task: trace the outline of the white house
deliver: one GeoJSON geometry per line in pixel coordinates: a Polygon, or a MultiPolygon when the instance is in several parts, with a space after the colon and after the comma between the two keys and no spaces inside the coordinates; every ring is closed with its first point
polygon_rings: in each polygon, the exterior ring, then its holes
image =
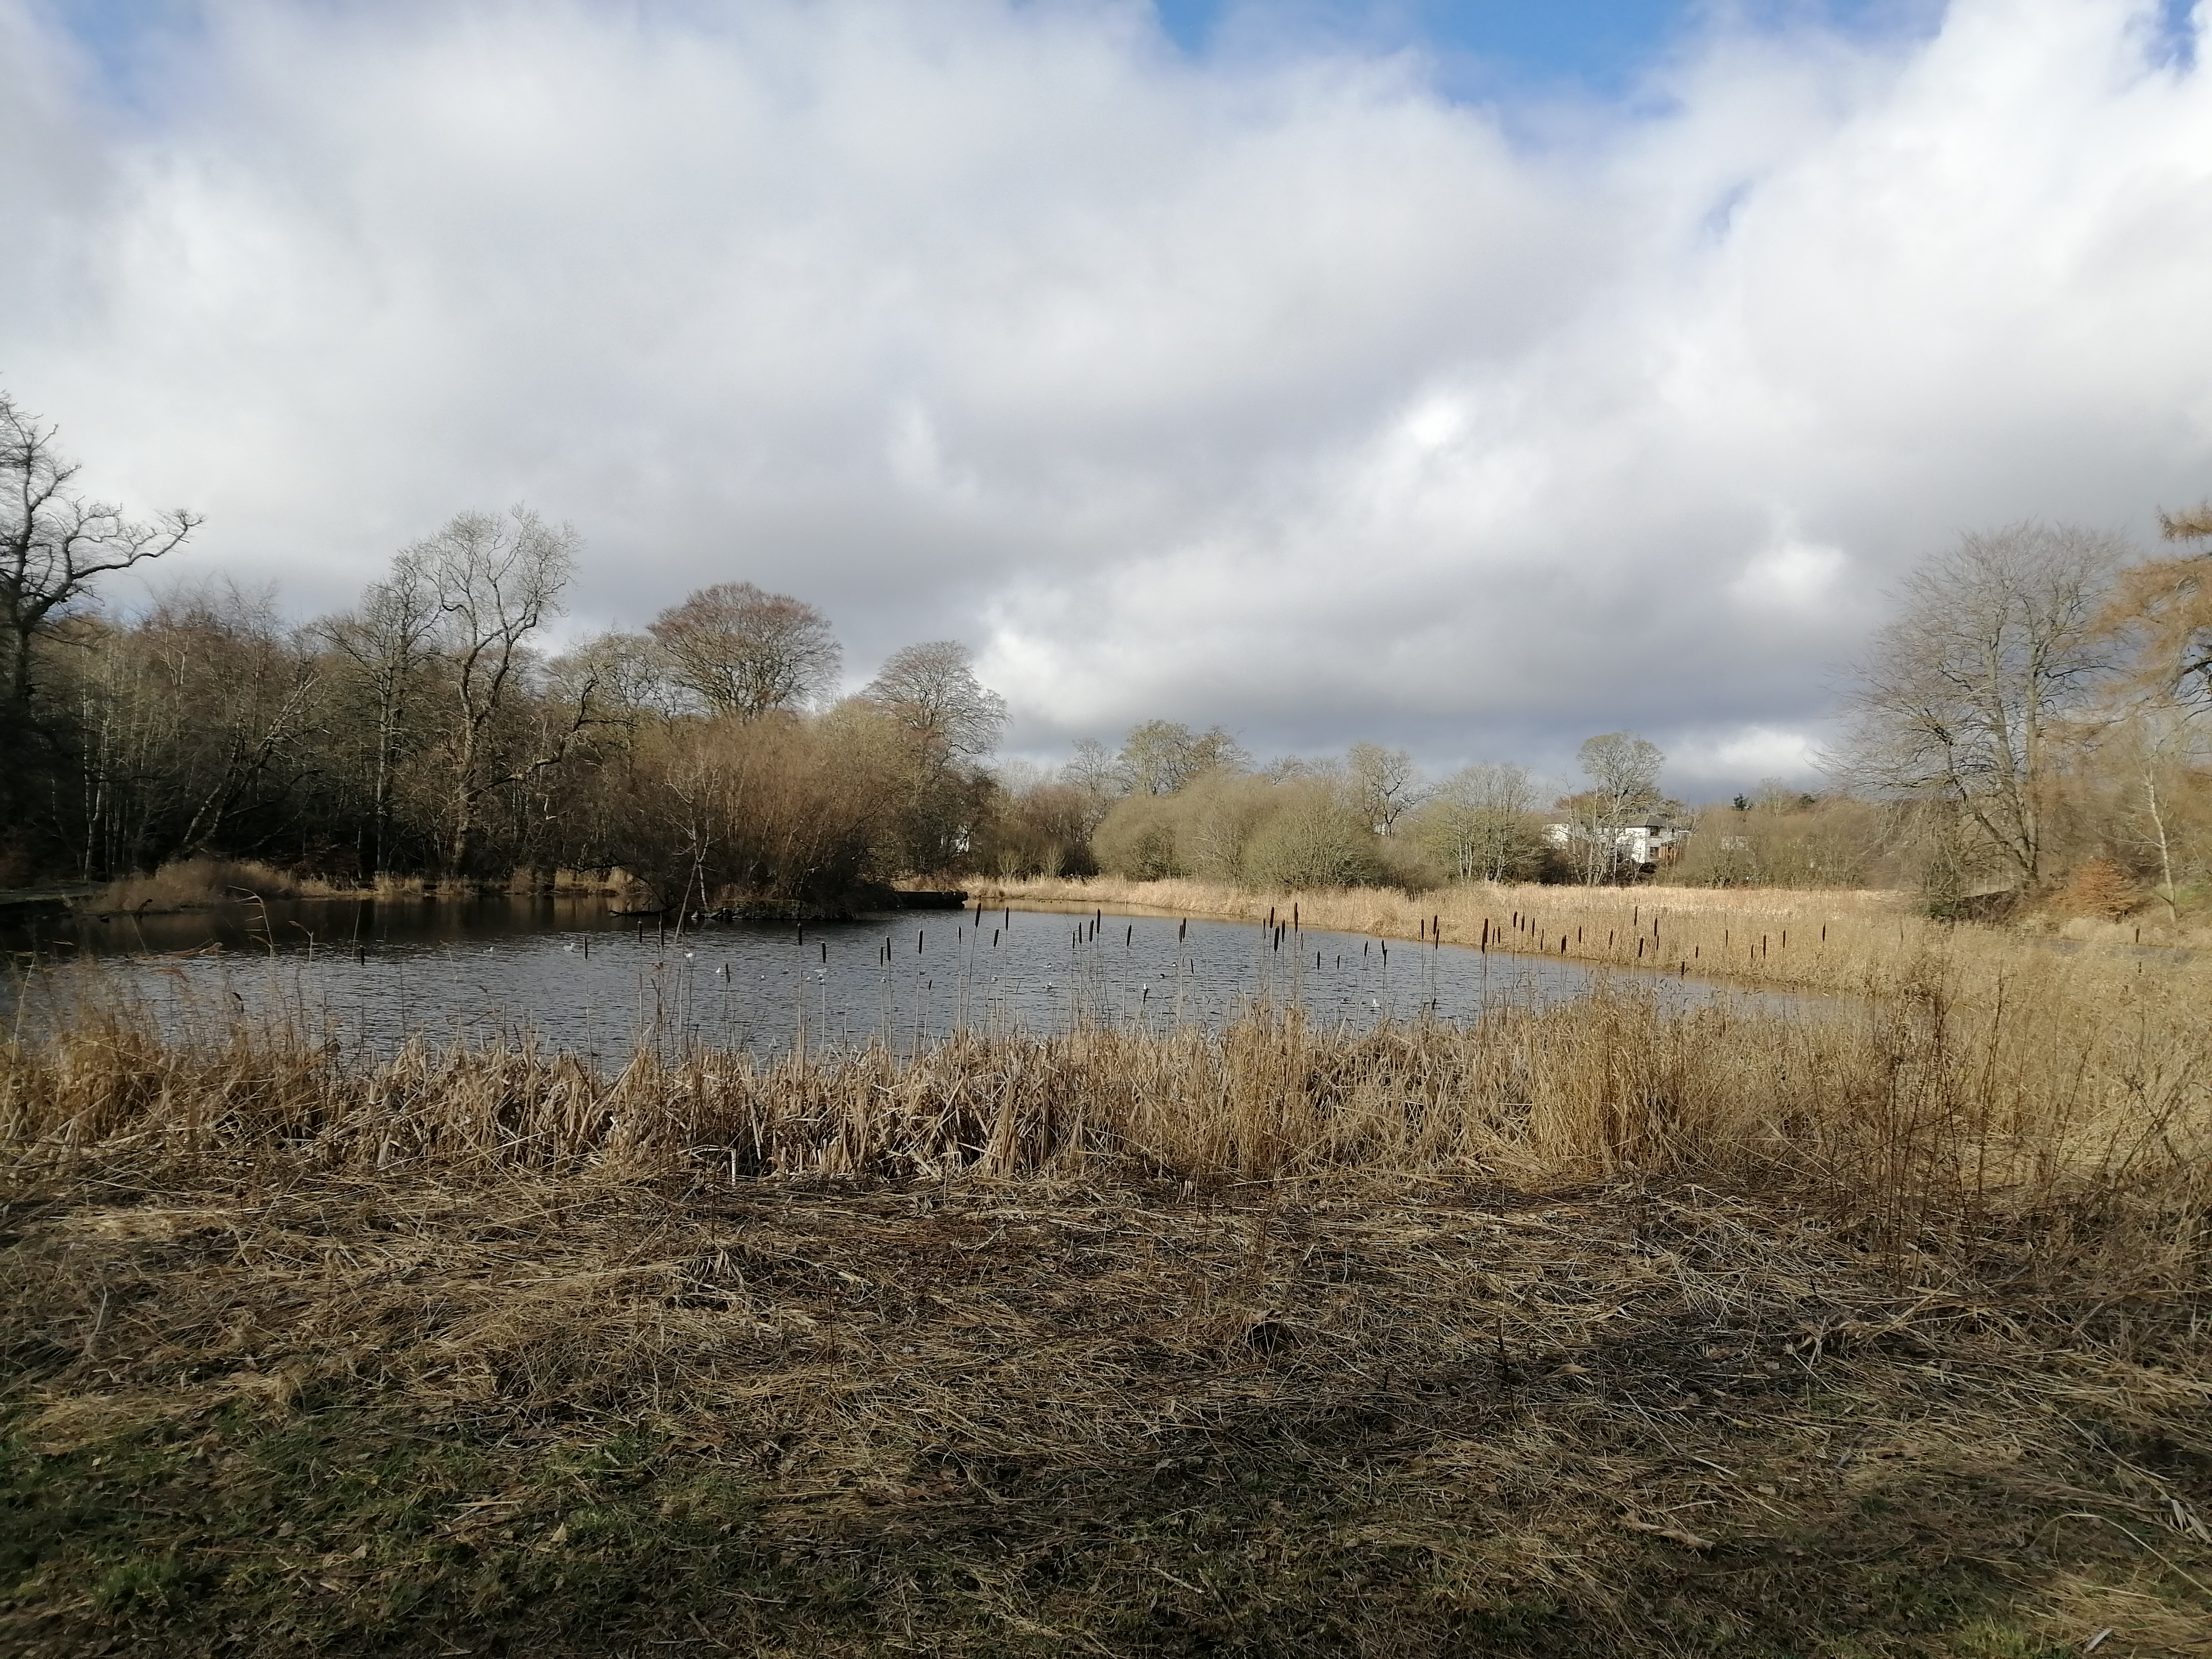
{"type": "MultiPolygon", "coordinates": [[[[1693,832],[1673,826],[1656,817],[1643,817],[1616,827],[1615,843],[1624,860],[1648,869],[1678,857],[1680,845],[1693,832]]],[[[1554,823],[1547,826],[1546,834],[1553,844],[1565,848],[1593,833],[1571,823],[1554,823]]]]}

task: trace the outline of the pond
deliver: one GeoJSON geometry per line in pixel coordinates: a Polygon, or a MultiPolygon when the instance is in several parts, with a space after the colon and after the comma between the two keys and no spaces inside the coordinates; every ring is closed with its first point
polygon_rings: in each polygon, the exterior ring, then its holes
{"type": "Polygon", "coordinates": [[[220,1029],[235,1018],[283,1021],[381,1053],[412,1037],[477,1042],[522,1036],[601,1059],[702,1046],[772,1054],[884,1042],[904,1053],[963,1029],[1055,1033],[1084,1023],[1160,1030],[1189,1023],[1215,1029],[1255,1006],[1298,1007],[1318,1024],[1364,1028],[1383,1019],[1466,1018],[1499,1004],[1544,1005],[1582,995],[1601,978],[1635,984],[1686,1007],[1719,996],[1771,1000],[1669,975],[1592,969],[1555,959],[1196,919],[1017,910],[902,912],[844,923],[712,925],[688,932],[617,915],[598,901],[489,897],[463,902],[296,901],[143,918],[55,918],[0,933],[19,968],[0,994],[15,1025],[51,1026],[88,997],[145,1010],[171,1030],[220,1029]]]}

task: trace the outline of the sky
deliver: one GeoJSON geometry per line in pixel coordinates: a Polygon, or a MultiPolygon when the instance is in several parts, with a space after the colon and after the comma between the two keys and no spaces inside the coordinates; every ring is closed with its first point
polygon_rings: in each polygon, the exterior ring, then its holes
{"type": "Polygon", "coordinates": [[[833,620],[855,686],[902,643],[957,637],[1013,708],[1009,751],[1043,761],[1153,717],[1227,726],[1261,757],[1383,740],[1433,768],[1517,759],[1564,781],[1583,737],[1628,728],[1663,747],[1674,793],[1708,799],[1778,776],[1811,783],[1837,691],[1903,573],[1971,530],[2045,517],[2153,539],[2156,512],[2212,493],[2212,82],[2197,61],[2208,0],[1784,0],[1734,4],[1279,0],[0,0],[0,386],[60,425],[89,489],[139,512],[183,505],[208,522],[165,578],[273,582],[295,615],[337,608],[455,511],[526,501],[587,544],[565,629],[636,628],[702,584],[744,579],[811,600],[833,620]]]}

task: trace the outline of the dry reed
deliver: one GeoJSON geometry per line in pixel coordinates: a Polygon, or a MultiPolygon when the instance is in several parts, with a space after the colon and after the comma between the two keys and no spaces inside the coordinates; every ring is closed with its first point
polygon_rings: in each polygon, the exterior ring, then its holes
{"type": "Polygon", "coordinates": [[[2068,926],[2063,943],[2021,931],[1929,919],[1894,892],[1835,890],[1633,888],[1474,884],[1416,894],[1382,887],[1270,892],[1186,880],[1038,879],[992,881],[974,891],[981,904],[1085,911],[1097,907],[1256,922],[1274,913],[1317,930],[1443,943],[1601,965],[1820,991],[1872,992],[1920,976],[1931,959],[1956,988],[1983,990],[2048,951],[2073,952],[2098,963],[2135,965],[2134,946],[2161,937],[2118,925],[2068,926]]]}
{"type": "Polygon", "coordinates": [[[2212,1319],[2206,1316],[2212,1024],[2194,964],[2017,949],[2002,958],[1932,934],[1831,1004],[1666,1006],[1617,987],[1571,1004],[1351,1034],[1262,1015],[1219,1032],[961,1037],[912,1057],[639,1059],[615,1074],[530,1045],[412,1048],[382,1060],[246,1025],[178,1041],[103,1018],[0,1051],[0,1135],[10,1487],[0,1642],[26,1652],[514,1650],[561,1655],[698,1647],[763,1654],[1139,1653],[2025,1655],[2108,1635],[2099,1652],[2186,1652],[2212,1615],[2212,1319]]]}
{"type": "Polygon", "coordinates": [[[1263,1012],[1218,1033],[1084,1029],[1055,1037],[964,1035],[905,1060],[881,1050],[771,1060],[708,1050],[672,1062],[643,1053],[617,1073],[529,1043],[438,1049],[422,1042],[380,1061],[294,1033],[240,1025],[192,1041],[167,1040],[126,1015],[88,1016],[51,1037],[0,1048],[0,1150],[18,1166],[129,1146],[134,1158],[277,1157],[351,1170],[482,1163],[550,1170],[584,1165],[917,1181],[1036,1174],[1084,1180],[1165,1176],[1204,1185],[1346,1173],[1470,1175],[1536,1185],[1642,1176],[1810,1197],[1892,1214],[2019,1212],[2089,1194],[2197,1181],[2212,1145],[2212,1019],[2200,969],[2027,954],[1985,981],[1940,956],[1896,970],[1878,995],[1793,1007],[1719,1002],[1678,1013],[1632,988],[1607,988],[1564,1006],[1498,1008],[1468,1025],[1428,1021],[1355,1034],[1263,1012]]]}
{"type": "Polygon", "coordinates": [[[203,858],[167,862],[151,874],[127,877],[112,883],[91,901],[90,908],[100,913],[162,912],[255,898],[269,900],[328,896],[337,890],[314,878],[293,875],[256,860],[203,858]]]}

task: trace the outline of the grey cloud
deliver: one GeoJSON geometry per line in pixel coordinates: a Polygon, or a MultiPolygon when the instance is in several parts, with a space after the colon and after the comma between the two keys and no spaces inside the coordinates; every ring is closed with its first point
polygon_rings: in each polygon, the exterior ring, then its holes
{"type": "Polygon", "coordinates": [[[200,561],[282,580],[297,606],[339,603],[391,553],[462,506],[526,499],[587,537],[578,621],[637,623],[696,585],[738,577],[803,594],[835,617],[857,675],[911,639],[964,637],[1015,708],[1014,742],[1031,752],[1157,714],[1234,726],[1262,751],[1384,737],[1440,763],[1510,753],[1558,767],[1587,732],[1633,726],[1674,750],[1675,787],[1729,787],[1787,764],[1820,733],[1829,665],[1854,650],[1897,572],[1964,527],[2041,513],[2140,531],[2153,507],[2211,488],[2212,82],[2147,55],[2146,7],[2108,0],[1959,0],[1935,30],[1869,46],[1813,33],[1717,36],[1662,72],[1632,113],[1577,114],[1540,145],[1540,119],[1442,98],[1411,60],[1322,49],[1194,66],[1171,52],[1139,4],[208,5],[121,108],[66,71],[68,46],[25,0],[0,0],[6,58],[0,368],[23,402],[61,419],[105,490],[210,514],[200,561]]]}

